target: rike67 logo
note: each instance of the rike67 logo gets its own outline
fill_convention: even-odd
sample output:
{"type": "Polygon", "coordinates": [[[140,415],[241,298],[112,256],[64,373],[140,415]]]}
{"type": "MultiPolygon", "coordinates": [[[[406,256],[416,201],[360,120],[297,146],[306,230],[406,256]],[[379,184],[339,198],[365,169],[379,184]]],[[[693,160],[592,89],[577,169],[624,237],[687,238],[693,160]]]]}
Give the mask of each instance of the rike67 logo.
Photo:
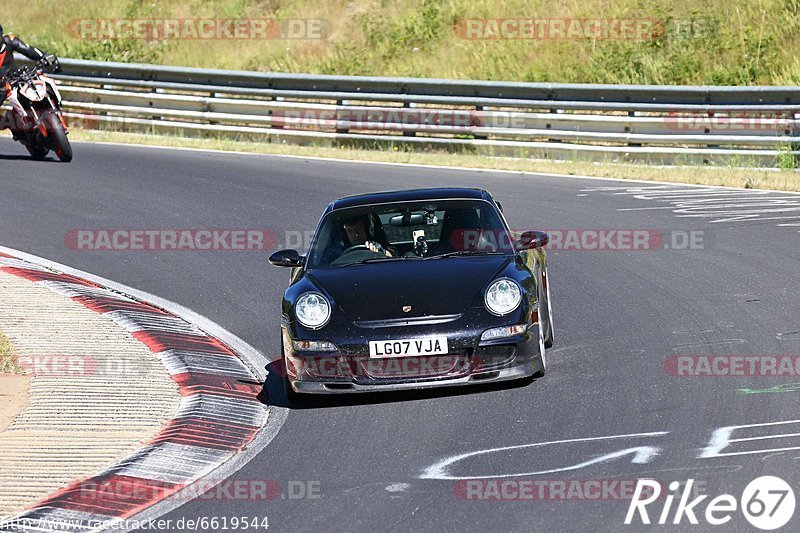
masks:
{"type": "Polygon", "coordinates": [[[667,524],[677,525],[683,523],[684,517],[689,524],[696,525],[700,524],[698,516],[710,525],[720,525],[729,523],[740,511],[750,525],[760,530],[775,530],[787,524],[794,514],[796,502],[794,492],[789,484],[779,477],[771,476],[762,476],[750,482],[745,488],[738,500],[731,494],[721,494],[706,502],[707,495],[700,495],[691,499],[694,480],[690,479],[684,483],[674,481],[670,483],[662,504],[656,502],[662,499],[662,485],[655,480],[639,479],[624,522],[627,526],[633,523],[666,525],[667,524]],[[651,519],[649,512],[655,512],[651,519]],[[677,498],[677,506],[672,507],[677,498]]]}

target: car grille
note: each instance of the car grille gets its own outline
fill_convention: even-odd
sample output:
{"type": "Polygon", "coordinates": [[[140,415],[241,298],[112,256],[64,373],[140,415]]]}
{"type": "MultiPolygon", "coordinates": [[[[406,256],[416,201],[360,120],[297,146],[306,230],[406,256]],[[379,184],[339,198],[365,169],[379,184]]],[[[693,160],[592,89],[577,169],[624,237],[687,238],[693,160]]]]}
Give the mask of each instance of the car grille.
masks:
{"type": "Polygon", "coordinates": [[[411,357],[372,359],[365,357],[354,358],[350,361],[356,383],[393,382],[403,382],[441,378],[441,379],[459,377],[469,374],[471,366],[471,357],[463,353],[424,357],[411,357]]]}
{"type": "Polygon", "coordinates": [[[419,317],[412,317],[392,319],[375,320],[365,321],[354,321],[354,324],[359,327],[372,329],[379,328],[427,325],[432,325],[450,322],[457,320],[463,316],[460,314],[454,314],[450,315],[434,315],[419,317]]]}

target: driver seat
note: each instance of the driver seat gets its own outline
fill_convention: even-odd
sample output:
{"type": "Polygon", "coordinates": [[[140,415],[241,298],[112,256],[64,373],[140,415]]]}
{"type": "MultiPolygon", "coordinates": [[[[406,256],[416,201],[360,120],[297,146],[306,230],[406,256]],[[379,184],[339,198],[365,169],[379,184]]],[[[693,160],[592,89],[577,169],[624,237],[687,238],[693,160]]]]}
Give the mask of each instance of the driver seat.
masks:
{"type": "Polygon", "coordinates": [[[477,211],[472,209],[447,210],[444,216],[439,240],[433,250],[434,254],[439,254],[457,251],[469,251],[478,250],[483,236],[482,226],[477,211]]]}

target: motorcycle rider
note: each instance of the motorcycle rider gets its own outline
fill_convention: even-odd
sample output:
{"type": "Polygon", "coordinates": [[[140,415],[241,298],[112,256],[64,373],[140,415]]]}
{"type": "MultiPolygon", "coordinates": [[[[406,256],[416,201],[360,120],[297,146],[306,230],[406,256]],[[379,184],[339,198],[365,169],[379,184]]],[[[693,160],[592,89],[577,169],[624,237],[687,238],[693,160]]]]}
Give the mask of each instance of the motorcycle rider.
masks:
{"type": "MultiPolygon", "coordinates": [[[[55,55],[51,54],[46,54],[40,50],[29,45],[12,34],[4,35],[2,24],[0,24],[0,36],[2,36],[2,40],[0,40],[0,81],[4,82],[0,88],[0,105],[3,104],[7,96],[5,85],[5,77],[14,70],[14,52],[18,52],[34,61],[38,61],[44,59],[50,69],[54,72],[60,71],[60,66],[55,55]]],[[[9,111],[3,119],[0,129],[1,130],[9,127],[11,116],[9,111]]],[[[16,139],[17,133],[12,129],[16,139]]]]}

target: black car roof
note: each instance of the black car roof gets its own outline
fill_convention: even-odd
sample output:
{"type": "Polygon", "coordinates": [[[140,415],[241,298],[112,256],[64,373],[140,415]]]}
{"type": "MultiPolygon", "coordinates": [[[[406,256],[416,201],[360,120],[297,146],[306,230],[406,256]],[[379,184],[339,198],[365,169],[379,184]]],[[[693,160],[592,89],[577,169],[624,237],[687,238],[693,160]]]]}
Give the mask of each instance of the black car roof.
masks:
{"type": "Polygon", "coordinates": [[[441,188],[427,188],[389,191],[362,194],[344,197],[332,202],[330,209],[341,209],[376,204],[409,201],[417,201],[451,199],[479,199],[492,201],[491,195],[487,191],[477,188],[449,187],[441,188]]]}

